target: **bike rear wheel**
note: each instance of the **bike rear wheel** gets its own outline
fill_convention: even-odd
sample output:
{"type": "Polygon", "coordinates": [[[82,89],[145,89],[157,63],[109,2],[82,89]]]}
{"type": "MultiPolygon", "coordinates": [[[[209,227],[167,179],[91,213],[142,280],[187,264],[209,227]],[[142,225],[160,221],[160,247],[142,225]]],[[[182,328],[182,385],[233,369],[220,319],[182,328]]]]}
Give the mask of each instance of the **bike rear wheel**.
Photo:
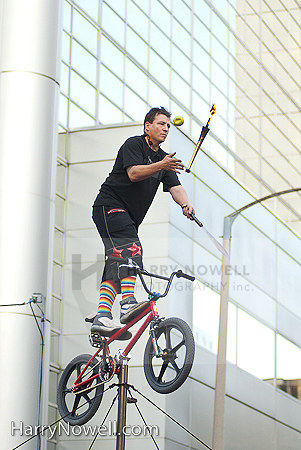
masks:
{"type": "MultiPolygon", "coordinates": [[[[91,419],[96,412],[102,399],[104,386],[105,385],[101,384],[95,388],[94,386],[101,382],[98,376],[91,382],[83,386],[73,393],[72,388],[76,380],[91,358],[93,356],[85,353],[74,358],[66,367],[62,374],[58,385],[57,398],[58,409],[64,421],[73,426],[76,425],[82,425],[91,419]]],[[[93,376],[99,374],[99,364],[98,360],[94,358],[90,363],[79,382],[84,381],[93,376]]]]}
{"type": "Polygon", "coordinates": [[[194,360],[195,346],[193,335],[191,330],[187,323],[179,318],[168,318],[161,323],[155,330],[156,338],[159,346],[163,352],[163,356],[157,358],[155,354],[151,337],[149,339],[146,346],[144,356],[144,373],[149,384],[156,392],[163,393],[171,393],[180,387],[189,375],[194,360]]]}

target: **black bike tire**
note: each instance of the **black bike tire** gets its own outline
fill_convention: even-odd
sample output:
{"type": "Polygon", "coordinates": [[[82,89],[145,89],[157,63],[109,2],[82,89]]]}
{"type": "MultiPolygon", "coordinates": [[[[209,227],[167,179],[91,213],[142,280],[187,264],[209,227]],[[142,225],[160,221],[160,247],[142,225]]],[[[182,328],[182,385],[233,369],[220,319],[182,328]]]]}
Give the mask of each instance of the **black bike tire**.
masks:
{"type": "MultiPolygon", "coordinates": [[[[95,396],[91,400],[91,405],[87,411],[81,413],[79,408],[77,412],[78,414],[77,416],[71,415],[72,411],[70,411],[66,403],[65,399],[64,390],[71,375],[75,368],[77,364],[81,363],[83,365],[88,363],[92,356],[88,354],[82,354],[72,359],[63,371],[59,381],[57,393],[57,403],[60,414],[64,421],[68,423],[73,426],[76,425],[81,425],[89,421],[93,417],[97,410],[102,400],[104,385],[102,384],[98,386],[90,392],[95,392],[95,396]]],[[[94,370],[94,375],[99,369],[99,365],[97,359],[93,359],[90,365],[96,366],[94,370]]],[[[95,380],[100,382],[99,378],[95,380]]],[[[73,394],[75,399],[76,394],[73,394]]],[[[84,385],[82,389],[85,389],[84,385]]]]}
{"type": "Polygon", "coordinates": [[[174,317],[176,318],[169,318],[163,321],[156,330],[156,336],[159,337],[168,326],[176,329],[181,332],[185,341],[186,351],[185,361],[178,375],[171,381],[164,383],[158,382],[154,373],[151,362],[154,356],[153,346],[151,336],[147,342],[144,354],[144,371],[146,379],[152,389],[159,393],[165,394],[173,392],[179,388],[186,380],[191,370],[193,363],[195,351],[195,346],[193,334],[188,324],[184,320],[174,317]]]}

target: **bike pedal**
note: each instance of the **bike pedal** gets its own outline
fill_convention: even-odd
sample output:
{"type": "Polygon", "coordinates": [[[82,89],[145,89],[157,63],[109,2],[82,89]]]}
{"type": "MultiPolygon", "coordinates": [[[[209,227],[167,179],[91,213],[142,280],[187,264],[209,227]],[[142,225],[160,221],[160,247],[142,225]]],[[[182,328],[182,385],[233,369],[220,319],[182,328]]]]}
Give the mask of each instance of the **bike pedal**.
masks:
{"type": "Polygon", "coordinates": [[[89,338],[90,344],[94,347],[98,348],[102,348],[106,339],[102,337],[99,333],[93,332],[91,334],[90,332],[89,338]]]}

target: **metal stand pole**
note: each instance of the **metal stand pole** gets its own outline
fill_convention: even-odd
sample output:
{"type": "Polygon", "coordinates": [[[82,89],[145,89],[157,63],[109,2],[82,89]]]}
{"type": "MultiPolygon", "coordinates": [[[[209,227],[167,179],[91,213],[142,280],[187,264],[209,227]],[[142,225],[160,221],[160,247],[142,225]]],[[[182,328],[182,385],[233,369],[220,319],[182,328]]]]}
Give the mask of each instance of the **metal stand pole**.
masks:
{"type": "Polygon", "coordinates": [[[117,431],[116,450],[125,450],[125,438],[124,429],[126,422],[127,393],[127,389],[126,385],[128,380],[128,368],[127,361],[123,360],[120,367],[119,380],[120,387],[119,385],[118,407],[117,426],[117,431]]]}
{"type": "MultiPolygon", "coordinates": [[[[225,400],[226,376],[226,362],[227,340],[228,301],[229,297],[229,270],[230,264],[229,260],[223,254],[222,265],[221,298],[220,305],[220,316],[219,329],[218,348],[216,370],[215,397],[214,410],[213,437],[213,450],[223,450],[224,446],[223,442],[224,438],[224,422],[225,400]]],[[[230,239],[224,239],[223,244],[225,249],[230,256],[230,239]]]]}

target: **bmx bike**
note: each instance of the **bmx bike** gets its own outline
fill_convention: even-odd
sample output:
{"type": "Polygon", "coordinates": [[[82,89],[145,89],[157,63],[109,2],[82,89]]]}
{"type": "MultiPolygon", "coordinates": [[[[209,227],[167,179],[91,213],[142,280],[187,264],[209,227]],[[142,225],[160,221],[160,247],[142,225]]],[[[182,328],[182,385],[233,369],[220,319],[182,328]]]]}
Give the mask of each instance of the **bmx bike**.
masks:
{"type": "Polygon", "coordinates": [[[110,258],[112,260],[121,263],[125,262],[124,266],[132,269],[138,275],[145,290],[149,296],[149,305],[136,317],[108,338],[93,333],[89,337],[91,345],[98,348],[94,355],[82,354],[74,358],[66,367],[61,376],[58,387],[57,396],[58,408],[62,418],[71,425],[82,425],[91,419],[96,412],[102,400],[104,388],[104,384],[120,373],[120,368],[124,361],[130,359],[129,353],[148,326],[150,324],[149,335],[144,354],[144,373],[147,381],[153,390],[159,393],[165,394],[173,392],[183,384],[189,375],[194,360],[195,346],[193,335],[191,329],[185,321],[176,317],[168,318],[160,317],[157,309],[156,302],[159,298],[165,297],[168,293],[174,277],[183,278],[194,281],[194,277],[184,273],[180,270],[174,272],[168,277],[150,273],[140,267],[130,259],[110,258]],[[128,330],[145,316],[147,317],[138,330],[132,337],[124,350],[119,350],[114,357],[110,354],[109,345],[116,340],[121,340],[128,330]],[[143,276],[152,277],[168,281],[163,294],[152,292],[148,288],[143,276]]]}

